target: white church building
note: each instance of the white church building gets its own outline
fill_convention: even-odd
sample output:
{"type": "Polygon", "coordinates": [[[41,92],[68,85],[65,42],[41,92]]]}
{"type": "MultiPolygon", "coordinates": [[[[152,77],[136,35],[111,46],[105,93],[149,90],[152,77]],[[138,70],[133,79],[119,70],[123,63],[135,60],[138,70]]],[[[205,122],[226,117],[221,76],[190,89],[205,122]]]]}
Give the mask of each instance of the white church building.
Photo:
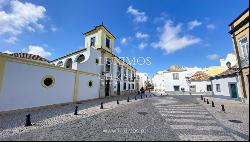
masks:
{"type": "Polygon", "coordinates": [[[122,60],[114,54],[114,44],[115,38],[113,34],[106,29],[102,24],[89,31],[84,33],[85,39],[85,48],[79,50],[56,59],[52,61],[49,61],[36,55],[32,55],[25,53],[18,53],[10,54],[0,53],[0,111],[6,111],[36,107],[86,100],[133,93],[137,92],[138,88],[138,81],[136,81],[136,69],[122,60]]]}

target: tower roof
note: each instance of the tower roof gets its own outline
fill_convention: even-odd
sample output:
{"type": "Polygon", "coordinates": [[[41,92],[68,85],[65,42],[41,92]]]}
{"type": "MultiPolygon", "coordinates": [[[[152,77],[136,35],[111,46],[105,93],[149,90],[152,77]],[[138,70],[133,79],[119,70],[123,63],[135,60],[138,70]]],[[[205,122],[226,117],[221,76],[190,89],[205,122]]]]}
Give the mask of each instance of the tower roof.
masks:
{"type": "Polygon", "coordinates": [[[103,28],[104,29],[116,39],[114,35],[102,24],[101,25],[95,26],[95,28],[87,32],[83,33],[85,35],[97,30],[101,28],[103,28]]]}

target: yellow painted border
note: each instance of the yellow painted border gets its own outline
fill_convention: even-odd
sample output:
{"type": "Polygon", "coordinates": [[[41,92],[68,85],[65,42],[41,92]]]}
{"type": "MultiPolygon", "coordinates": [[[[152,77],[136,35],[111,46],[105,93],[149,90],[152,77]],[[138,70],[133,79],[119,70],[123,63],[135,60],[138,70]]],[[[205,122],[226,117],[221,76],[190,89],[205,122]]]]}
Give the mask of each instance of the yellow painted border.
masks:
{"type": "Polygon", "coordinates": [[[99,76],[99,74],[88,72],[77,70],[61,67],[52,65],[53,64],[43,63],[38,61],[34,61],[29,59],[21,58],[8,55],[1,53],[0,54],[0,59],[6,62],[7,61],[11,61],[13,62],[25,64],[34,66],[43,67],[47,68],[52,69],[63,71],[72,72],[74,73],[79,72],[81,74],[85,74],[93,76],[99,76]]]}
{"type": "Polygon", "coordinates": [[[74,87],[74,91],[73,102],[76,102],[78,97],[78,93],[79,79],[79,72],[77,71],[75,75],[75,80],[74,87]]]}
{"type": "Polygon", "coordinates": [[[88,82],[88,87],[91,88],[93,87],[93,82],[94,81],[90,80],[88,82]],[[89,85],[90,81],[92,85],[91,86],[89,85]]]}
{"type": "Polygon", "coordinates": [[[6,60],[4,58],[0,57],[0,96],[2,92],[3,78],[4,80],[4,73],[6,60]]]}
{"type": "Polygon", "coordinates": [[[47,88],[52,88],[53,87],[55,83],[55,79],[54,76],[50,75],[45,75],[41,80],[41,84],[43,87],[49,89],[47,88]],[[45,85],[44,82],[44,80],[47,78],[51,78],[53,82],[52,83],[50,86],[45,85]]]}

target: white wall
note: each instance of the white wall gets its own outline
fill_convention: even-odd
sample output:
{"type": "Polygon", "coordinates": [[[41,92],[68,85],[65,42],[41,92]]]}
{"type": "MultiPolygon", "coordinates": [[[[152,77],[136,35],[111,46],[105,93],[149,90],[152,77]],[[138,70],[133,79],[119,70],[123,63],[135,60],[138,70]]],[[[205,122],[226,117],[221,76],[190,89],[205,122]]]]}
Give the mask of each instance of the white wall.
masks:
{"type": "Polygon", "coordinates": [[[75,75],[73,72],[69,72],[58,70],[41,67],[30,65],[7,61],[5,65],[3,82],[2,91],[0,95],[0,111],[4,111],[11,110],[26,108],[41,106],[49,105],[53,104],[71,102],[73,98],[74,93],[74,89],[75,75]],[[44,88],[41,84],[42,78],[47,75],[52,75],[55,79],[55,83],[53,87],[49,88],[44,88]]]}
{"type": "Polygon", "coordinates": [[[99,98],[100,82],[99,78],[97,77],[99,76],[94,76],[83,74],[81,74],[79,78],[78,91],[79,89],[78,94],[78,99],[77,99],[78,101],[91,99],[98,98],[99,98]],[[88,86],[88,82],[91,81],[92,81],[93,86],[91,87],[88,86]]]}
{"type": "Polygon", "coordinates": [[[211,85],[211,81],[191,81],[190,85],[195,85],[196,87],[196,92],[208,92],[207,89],[207,85],[211,85]]]}
{"type": "Polygon", "coordinates": [[[185,91],[189,91],[189,86],[186,77],[190,77],[191,76],[196,72],[202,70],[202,68],[194,67],[195,68],[182,67],[187,71],[174,72],[164,71],[160,71],[155,75],[154,76],[152,80],[153,83],[156,88],[154,88],[159,90],[166,91],[174,91],[174,86],[180,86],[180,92],[182,87],[183,89],[184,87],[185,91]],[[173,77],[173,73],[178,73],[179,75],[179,80],[174,80],[173,77]]]}
{"type": "Polygon", "coordinates": [[[102,73],[101,72],[101,55],[100,50],[96,50],[92,48],[88,48],[87,51],[84,52],[85,55],[86,53],[85,61],[81,63],[77,63],[77,70],[79,70],[93,73],[98,74],[102,73]],[[99,59],[99,64],[96,64],[96,59],[99,59]]]}
{"type": "MultiPolygon", "coordinates": [[[[20,109],[36,107],[56,104],[72,102],[74,97],[75,79],[76,75],[75,71],[61,70],[57,68],[53,68],[43,67],[39,65],[32,65],[23,63],[19,63],[14,61],[7,61],[5,65],[4,72],[4,76],[2,84],[2,88],[0,96],[0,111],[6,111],[20,109]],[[52,87],[46,88],[42,86],[42,78],[47,75],[53,76],[55,80],[55,83],[52,87]]],[[[78,96],[77,101],[85,100],[90,99],[99,98],[100,82],[98,75],[92,75],[84,73],[80,73],[79,77],[78,90],[78,96]],[[88,86],[88,81],[93,81],[93,86],[91,87],[88,86]]]]}
{"type": "Polygon", "coordinates": [[[228,77],[226,78],[216,79],[212,80],[213,90],[213,94],[216,96],[223,96],[230,97],[229,86],[228,87],[229,83],[237,83],[237,89],[239,98],[240,97],[242,97],[240,85],[238,77],[228,77]],[[221,92],[217,92],[216,88],[216,84],[220,84],[220,86],[221,92]]]}

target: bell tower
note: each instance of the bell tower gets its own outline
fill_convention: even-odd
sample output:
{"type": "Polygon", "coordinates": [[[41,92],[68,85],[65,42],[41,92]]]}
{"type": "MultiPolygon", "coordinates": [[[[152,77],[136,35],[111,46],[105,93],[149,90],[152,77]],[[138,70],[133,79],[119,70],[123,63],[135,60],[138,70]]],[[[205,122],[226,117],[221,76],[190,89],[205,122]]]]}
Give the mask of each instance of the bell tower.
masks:
{"type": "Polygon", "coordinates": [[[93,48],[95,49],[102,48],[108,51],[109,52],[113,53],[114,49],[114,44],[115,38],[113,34],[102,24],[102,25],[97,26],[93,29],[85,33],[84,32],[85,40],[85,47],[88,48],[93,48]]]}

